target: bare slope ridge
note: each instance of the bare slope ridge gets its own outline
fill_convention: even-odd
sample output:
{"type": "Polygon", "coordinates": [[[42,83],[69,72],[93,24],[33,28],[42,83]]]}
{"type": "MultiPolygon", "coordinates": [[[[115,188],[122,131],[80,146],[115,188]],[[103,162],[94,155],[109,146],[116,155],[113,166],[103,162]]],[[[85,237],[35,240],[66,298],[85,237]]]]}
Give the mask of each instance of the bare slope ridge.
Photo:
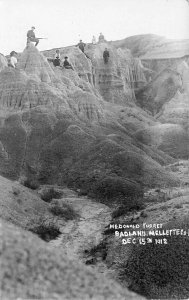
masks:
{"type": "Polygon", "coordinates": [[[48,206],[45,202],[40,199],[39,195],[36,193],[16,182],[13,182],[1,176],[0,177],[0,208],[1,206],[0,213],[1,218],[23,228],[26,228],[28,220],[36,218],[45,214],[50,215],[48,211],[48,206]]]}
{"type": "Polygon", "coordinates": [[[140,35],[132,36],[122,40],[111,42],[117,47],[126,48],[130,49],[133,55],[135,56],[142,57],[140,58],[146,60],[161,59],[167,59],[174,58],[174,59],[188,55],[189,47],[189,40],[179,40],[167,39],[164,37],[152,34],[148,34],[144,35],[140,35]]]}
{"type": "Polygon", "coordinates": [[[45,299],[79,299],[77,300],[90,299],[142,299],[142,297],[137,296],[133,293],[123,289],[117,284],[90,270],[83,266],[68,259],[61,251],[50,248],[47,244],[36,237],[31,233],[20,230],[12,225],[6,223],[2,221],[0,229],[1,239],[0,243],[1,253],[1,275],[3,276],[1,282],[1,300],[12,300],[16,298],[27,298],[32,299],[36,298],[45,299]]]}

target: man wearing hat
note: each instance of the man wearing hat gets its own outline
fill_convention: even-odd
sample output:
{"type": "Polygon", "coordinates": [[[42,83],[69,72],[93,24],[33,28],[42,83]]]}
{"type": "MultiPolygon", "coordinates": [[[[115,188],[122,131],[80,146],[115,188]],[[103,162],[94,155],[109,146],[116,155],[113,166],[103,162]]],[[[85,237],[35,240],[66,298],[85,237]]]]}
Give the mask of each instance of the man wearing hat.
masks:
{"type": "Polygon", "coordinates": [[[80,42],[75,46],[78,46],[80,50],[84,53],[84,49],[86,45],[86,44],[82,42],[82,40],[80,40],[80,42]]]}
{"type": "Polygon", "coordinates": [[[35,42],[36,43],[35,46],[37,46],[39,42],[39,38],[38,40],[35,36],[35,31],[34,33],[35,27],[33,26],[32,25],[31,30],[30,29],[27,33],[27,44],[28,46],[29,42],[35,42]]]}
{"type": "Polygon", "coordinates": [[[74,70],[71,64],[69,63],[68,58],[67,56],[63,58],[66,60],[64,60],[63,65],[65,69],[70,69],[74,70]]]}

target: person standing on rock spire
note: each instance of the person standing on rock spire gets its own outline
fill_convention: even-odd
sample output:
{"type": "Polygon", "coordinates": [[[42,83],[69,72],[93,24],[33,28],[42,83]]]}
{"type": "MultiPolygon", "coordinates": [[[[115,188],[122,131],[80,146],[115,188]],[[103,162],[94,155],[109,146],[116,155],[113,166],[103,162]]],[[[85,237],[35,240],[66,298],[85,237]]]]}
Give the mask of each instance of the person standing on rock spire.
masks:
{"type": "Polygon", "coordinates": [[[110,56],[109,53],[108,49],[106,47],[103,53],[103,57],[105,65],[106,64],[108,63],[109,57],[110,56]]]}
{"type": "Polygon", "coordinates": [[[39,39],[35,37],[35,31],[34,33],[35,27],[33,26],[32,25],[31,30],[30,29],[27,33],[27,44],[28,46],[29,42],[35,42],[36,43],[35,46],[37,46],[39,42],[39,39]]]}
{"type": "Polygon", "coordinates": [[[84,49],[86,45],[84,42],[83,43],[81,39],[80,42],[75,46],[78,46],[80,50],[84,53],[84,49]]]}
{"type": "Polygon", "coordinates": [[[101,33],[100,33],[98,41],[98,43],[102,43],[105,42],[105,39],[103,34],[101,33]]]}

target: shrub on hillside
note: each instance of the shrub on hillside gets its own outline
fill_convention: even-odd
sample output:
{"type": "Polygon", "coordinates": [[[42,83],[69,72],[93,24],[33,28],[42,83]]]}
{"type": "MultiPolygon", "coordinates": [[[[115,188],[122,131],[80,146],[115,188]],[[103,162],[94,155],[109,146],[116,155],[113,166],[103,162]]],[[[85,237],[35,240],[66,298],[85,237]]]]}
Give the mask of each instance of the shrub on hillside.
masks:
{"type": "Polygon", "coordinates": [[[30,220],[30,223],[26,225],[26,229],[36,234],[42,239],[47,242],[58,237],[61,233],[57,224],[56,225],[56,221],[49,217],[44,218],[43,216],[39,216],[34,219],[35,220],[30,220]]]}
{"type": "Polygon", "coordinates": [[[63,193],[60,191],[55,190],[53,187],[52,188],[48,188],[43,190],[41,193],[41,199],[44,201],[49,203],[49,201],[50,203],[52,199],[60,199],[62,197],[63,193]]]}
{"type": "Polygon", "coordinates": [[[72,220],[78,217],[78,213],[74,210],[72,206],[66,203],[59,203],[58,201],[54,201],[51,204],[49,208],[50,211],[53,215],[61,217],[65,219],[66,220],[72,220]]]}
{"type": "Polygon", "coordinates": [[[132,184],[121,178],[112,176],[108,176],[104,178],[93,184],[95,185],[91,187],[95,192],[98,197],[101,197],[105,199],[109,199],[114,198],[118,196],[133,196],[137,191],[133,189],[134,187],[132,184]]]}
{"type": "Polygon", "coordinates": [[[129,198],[125,198],[123,203],[116,209],[112,212],[112,218],[117,218],[128,213],[132,211],[136,211],[141,210],[145,208],[145,206],[143,198],[139,197],[140,198],[133,197],[135,198],[130,197],[129,198]]]}
{"type": "Polygon", "coordinates": [[[26,178],[24,177],[20,179],[20,183],[24,186],[33,190],[35,190],[39,188],[39,183],[35,180],[30,178],[26,178]]]}
{"type": "Polygon", "coordinates": [[[85,249],[83,253],[86,259],[85,264],[88,265],[96,264],[98,260],[99,263],[99,260],[104,261],[106,260],[108,249],[108,244],[106,239],[103,239],[99,244],[89,249],[85,249]]]}
{"type": "MultiPolygon", "coordinates": [[[[182,298],[189,297],[189,276],[188,278],[189,270],[189,237],[186,235],[171,235],[173,236],[156,237],[156,239],[167,239],[167,245],[162,240],[162,244],[155,244],[155,242],[151,244],[131,246],[132,250],[130,253],[129,259],[123,260],[117,264],[119,275],[122,281],[130,282],[130,289],[147,297],[154,298],[182,298]]],[[[185,219],[182,221],[171,222],[164,227],[164,229],[171,229],[178,228],[188,230],[189,224],[189,220],[185,219]]],[[[128,253],[128,249],[124,250],[128,253]]]]}
{"type": "Polygon", "coordinates": [[[142,196],[143,192],[139,185],[136,183],[115,175],[107,175],[103,173],[90,174],[88,175],[84,174],[80,175],[76,173],[71,175],[73,176],[69,178],[68,185],[71,187],[80,188],[84,190],[90,197],[98,199],[102,201],[105,200],[113,200],[113,199],[118,201],[123,198],[130,197],[142,196]]]}

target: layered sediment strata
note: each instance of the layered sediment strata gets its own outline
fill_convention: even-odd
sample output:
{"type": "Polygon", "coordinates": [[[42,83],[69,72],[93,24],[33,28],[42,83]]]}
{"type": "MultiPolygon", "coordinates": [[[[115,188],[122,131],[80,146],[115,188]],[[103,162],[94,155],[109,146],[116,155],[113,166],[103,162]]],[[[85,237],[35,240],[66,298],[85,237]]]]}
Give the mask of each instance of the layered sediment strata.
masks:
{"type": "Polygon", "coordinates": [[[0,71],[4,69],[7,65],[7,60],[4,55],[0,53],[0,71]]]}

